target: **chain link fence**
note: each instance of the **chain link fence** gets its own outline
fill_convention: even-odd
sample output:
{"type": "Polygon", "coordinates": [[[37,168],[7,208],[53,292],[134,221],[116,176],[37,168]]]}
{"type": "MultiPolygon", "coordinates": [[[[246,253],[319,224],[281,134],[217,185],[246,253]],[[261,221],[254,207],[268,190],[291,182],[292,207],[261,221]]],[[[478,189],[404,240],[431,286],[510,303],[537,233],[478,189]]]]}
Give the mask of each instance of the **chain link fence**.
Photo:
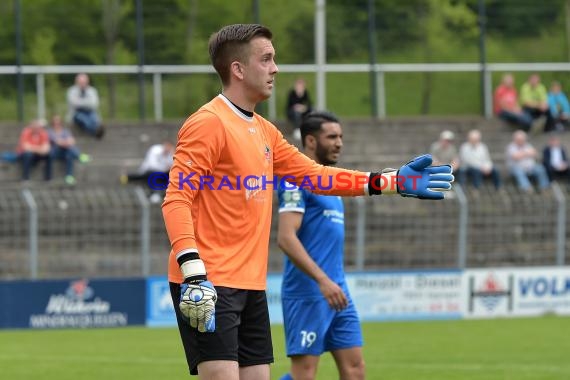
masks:
{"type": "MultiPolygon", "coordinates": [[[[565,218],[567,190],[556,186],[546,194],[525,195],[512,188],[500,193],[486,189],[478,194],[464,193],[458,185],[452,197],[439,202],[389,197],[362,197],[345,199],[345,265],[348,270],[360,270],[504,266],[561,265],[565,262],[568,226],[565,218]]],[[[138,187],[105,188],[101,187],[72,189],[52,187],[45,187],[5,188],[0,193],[0,279],[35,278],[140,276],[165,274],[170,246],[163,222],[160,204],[148,202],[148,194],[138,187]]],[[[269,270],[274,272],[282,269],[283,255],[276,243],[278,215],[275,198],[269,250],[269,270]]]]}

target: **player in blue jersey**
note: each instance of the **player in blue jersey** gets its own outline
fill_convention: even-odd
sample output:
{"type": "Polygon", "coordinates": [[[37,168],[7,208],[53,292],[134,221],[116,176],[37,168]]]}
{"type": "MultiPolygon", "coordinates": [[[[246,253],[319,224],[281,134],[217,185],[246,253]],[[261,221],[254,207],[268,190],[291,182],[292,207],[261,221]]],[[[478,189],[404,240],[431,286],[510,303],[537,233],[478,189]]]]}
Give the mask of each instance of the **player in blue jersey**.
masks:
{"type": "MultiPolygon", "coordinates": [[[[335,196],[316,195],[305,189],[286,184],[278,190],[279,204],[278,244],[286,254],[282,290],[282,300],[287,354],[291,360],[291,373],[284,376],[280,380],[315,379],[320,355],[327,351],[332,353],[342,380],[364,379],[365,375],[362,347],[363,343],[359,319],[346,284],[343,263],[344,231],[344,211],[342,198],[335,196]]],[[[300,127],[304,153],[318,163],[325,165],[336,165],[342,148],[342,129],[338,119],[332,114],[325,112],[312,112],[304,118],[300,127]]]]}

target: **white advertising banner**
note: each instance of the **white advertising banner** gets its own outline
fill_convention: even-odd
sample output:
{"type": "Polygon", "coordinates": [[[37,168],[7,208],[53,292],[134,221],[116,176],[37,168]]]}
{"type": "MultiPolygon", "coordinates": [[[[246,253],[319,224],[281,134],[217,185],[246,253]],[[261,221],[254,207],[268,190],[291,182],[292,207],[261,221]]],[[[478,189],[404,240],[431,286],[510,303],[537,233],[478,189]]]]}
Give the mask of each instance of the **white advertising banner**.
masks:
{"type": "Polygon", "coordinates": [[[361,319],[378,321],[387,320],[445,319],[458,319],[462,317],[462,272],[458,270],[448,271],[395,272],[381,273],[352,273],[347,275],[347,281],[350,292],[361,319]]]}
{"type": "Polygon", "coordinates": [[[513,268],[465,270],[464,275],[464,314],[466,318],[485,318],[519,316],[534,316],[547,314],[570,315],[570,267],[539,267],[537,268],[513,268]]]}

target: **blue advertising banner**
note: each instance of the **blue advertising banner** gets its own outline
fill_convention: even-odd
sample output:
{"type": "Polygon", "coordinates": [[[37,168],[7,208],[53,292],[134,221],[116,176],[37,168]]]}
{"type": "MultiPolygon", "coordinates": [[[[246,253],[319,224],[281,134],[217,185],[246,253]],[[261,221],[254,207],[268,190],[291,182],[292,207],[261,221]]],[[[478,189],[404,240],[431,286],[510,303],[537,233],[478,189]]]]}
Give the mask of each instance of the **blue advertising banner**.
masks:
{"type": "Polygon", "coordinates": [[[146,284],[147,288],[147,298],[146,303],[147,307],[146,322],[147,326],[156,327],[161,326],[176,326],[176,319],[173,304],[170,293],[168,280],[166,276],[156,276],[154,277],[149,277],[146,284]]]}
{"type": "Polygon", "coordinates": [[[11,281],[0,282],[0,328],[77,328],[100,327],[114,327],[130,325],[141,325],[145,323],[145,279],[78,279],[73,280],[11,281]]]}
{"type": "Polygon", "coordinates": [[[268,274],[267,281],[267,288],[266,292],[269,311],[269,315],[271,324],[283,324],[283,316],[281,300],[281,294],[282,274],[268,274]]]}
{"type": "MultiPolygon", "coordinates": [[[[147,306],[146,325],[152,327],[177,326],[168,282],[166,276],[157,276],[147,278],[147,298],[146,302],[147,306]]],[[[269,274],[267,280],[267,298],[269,310],[270,320],[272,324],[281,324],[283,319],[280,294],[282,278],[281,274],[269,274]]]]}

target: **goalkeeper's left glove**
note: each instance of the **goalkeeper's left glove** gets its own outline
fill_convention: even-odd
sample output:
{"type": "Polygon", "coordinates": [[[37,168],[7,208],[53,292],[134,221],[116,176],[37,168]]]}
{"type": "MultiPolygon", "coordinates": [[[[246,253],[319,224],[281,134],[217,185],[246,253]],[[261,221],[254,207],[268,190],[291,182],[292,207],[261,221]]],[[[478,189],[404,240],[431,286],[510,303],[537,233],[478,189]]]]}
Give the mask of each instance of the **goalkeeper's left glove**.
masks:
{"type": "Polygon", "coordinates": [[[451,190],[454,179],[450,165],[432,166],[432,155],[426,154],[415,158],[403,166],[399,170],[393,169],[386,169],[381,173],[371,173],[369,181],[369,194],[392,194],[397,193],[404,197],[413,197],[421,199],[443,199],[444,195],[443,191],[451,190]]]}

